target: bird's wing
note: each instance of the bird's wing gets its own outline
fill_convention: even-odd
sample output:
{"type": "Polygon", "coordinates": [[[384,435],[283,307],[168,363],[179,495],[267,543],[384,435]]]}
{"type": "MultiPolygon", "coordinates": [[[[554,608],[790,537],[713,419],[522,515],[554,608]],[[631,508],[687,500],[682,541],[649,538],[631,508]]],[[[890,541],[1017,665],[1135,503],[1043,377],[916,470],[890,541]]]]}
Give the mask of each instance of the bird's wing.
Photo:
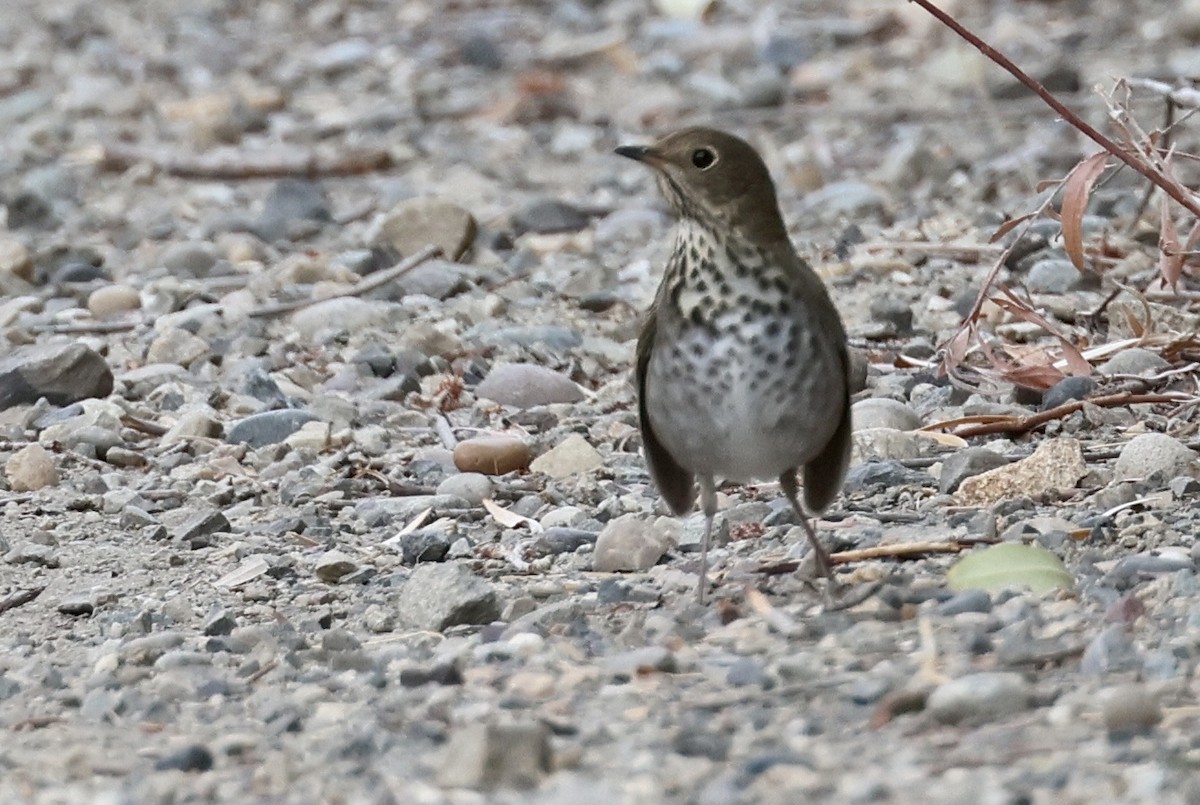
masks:
{"type": "Polygon", "coordinates": [[[679,465],[658,439],[649,420],[646,403],[646,380],[650,356],[655,342],[657,323],[657,304],[648,311],[638,341],[636,359],[636,376],[639,407],[639,423],[645,456],[651,476],[660,493],[674,514],[681,515],[691,510],[695,498],[694,475],[679,465]]]}

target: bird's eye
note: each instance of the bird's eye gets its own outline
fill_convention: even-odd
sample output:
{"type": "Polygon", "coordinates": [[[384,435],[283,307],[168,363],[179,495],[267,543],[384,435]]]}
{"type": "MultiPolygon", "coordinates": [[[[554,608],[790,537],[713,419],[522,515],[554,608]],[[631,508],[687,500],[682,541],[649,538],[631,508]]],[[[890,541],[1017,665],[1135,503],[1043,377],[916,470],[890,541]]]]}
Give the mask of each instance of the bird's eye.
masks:
{"type": "Polygon", "coordinates": [[[713,166],[717,160],[716,154],[710,148],[699,148],[692,153],[691,160],[693,165],[701,170],[706,170],[713,166]]]}

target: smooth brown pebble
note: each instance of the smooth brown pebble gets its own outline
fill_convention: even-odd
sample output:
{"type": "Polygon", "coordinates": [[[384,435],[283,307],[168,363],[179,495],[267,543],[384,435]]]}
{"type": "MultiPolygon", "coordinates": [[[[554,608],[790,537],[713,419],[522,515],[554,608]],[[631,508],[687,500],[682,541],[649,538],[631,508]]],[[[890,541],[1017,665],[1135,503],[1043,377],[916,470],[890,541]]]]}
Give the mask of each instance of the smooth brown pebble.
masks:
{"type": "Polygon", "coordinates": [[[95,318],[104,318],[140,309],[141,301],[139,292],[134,288],[123,285],[110,285],[95,289],[88,298],[88,309],[95,318]]]}
{"type": "Polygon", "coordinates": [[[474,472],[489,475],[500,475],[527,467],[531,458],[530,449],[525,443],[516,438],[500,436],[481,436],[462,441],[455,447],[453,455],[455,466],[462,472],[474,472]]]}
{"type": "Polygon", "coordinates": [[[1138,733],[1148,731],[1157,725],[1162,719],[1162,710],[1157,697],[1144,686],[1131,684],[1118,687],[1111,690],[1103,706],[1102,715],[1107,732],[1115,734],[1138,733]]]}

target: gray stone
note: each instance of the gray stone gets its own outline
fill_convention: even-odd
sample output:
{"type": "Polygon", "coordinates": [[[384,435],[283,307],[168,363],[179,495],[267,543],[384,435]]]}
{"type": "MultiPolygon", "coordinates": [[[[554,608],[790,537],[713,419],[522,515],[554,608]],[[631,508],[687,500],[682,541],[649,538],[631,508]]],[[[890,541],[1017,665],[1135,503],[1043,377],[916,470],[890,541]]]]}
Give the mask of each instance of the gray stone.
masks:
{"type": "Polygon", "coordinates": [[[470,472],[462,472],[448,477],[440,483],[435,491],[437,495],[457,497],[467,501],[474,505],[480,505],[484,499],[492,497],[494,490],[494,484],[488,476],[480,473],[470,472]]]}
{"type": "Polygon", "coordinates": [[[317,226],[332,221],[328,199],[321,183],[306,179],[285,178],[275,184],[265,200],[262,212],[254,232],[265,241],[271,241],[304,237],[314,232],[317,226]]]}
{"type": "Polygon", "coordinates": [[[1005,457],[986,448],[980,447],[971,447],[954,452],[945,458],[939,480],[939,491],[946,495],[955,492],[965,479],[1008,464],[1009,460],[1005,457]]]}
{"type": "Polygon", "coordinates": [[[428,508],[436,516],[449,512],[455,512],[471,508],[471,504],[459,497],[444,495],[416,495],[396,498],[386,497],[365,498],[355,505],[355,516],[361,519],[371,528],[395,523],[404,524],[428,508]]]}
{"type": "Polygon", "coordinates": [[[631,680],[649,671],[665,673],[675,673],[678,669],[675,654],[665,646],[645,646],[639,648],[607,655],[601,662],[601,669],[612,676],[626,680],[631,680]]]}
{"type": "Polygon", "coordinates": [[[1162,433],[1144,433],[1135,437],[1123,446],[1115,464],[1115,478],[1120,479],[1146,478],[1155,475],[1170,477],[1192,474],[1197,470],[1197,453],[1173,437],[1162,433]]]}
{"type": "Polygon", "coordinates": [[[1096,384],[1095,380],[1090,377],[1071,376],[1063,379],[1044,392],[1040,406],[1041,410],[1048,410],[1071,401],[1084,399],[1095,390],[1096,384]]]}
{"type": "Polygon", "coordinates": [[[573,433],[564,440],[532,461],[530,467],[531,471],[542,473],[556,479],[560,479],[589,472],[603,466],[603,457],[584,437],[577,433],[573,433]]]}
{"type": "Polygon", "coordinates": [[[414,565],[424,562],[440,562],[446,559],[451,543],[451,537],[443,532],[419,529],[403,535],[398,538],[398,546],[400,550],[403,562],[407,565],[414,565]]]}
{"type": "Polygon", "coordinates": [[[890,336],[904,338],[913,335],[913,313],[912,306],[907,302],[891,296],[883,296],[875,299],[871,302],[869,310],[873,319],[887,326],[890,336]]]}
{"type": "Polygon", "coordinates": [[[327,583],[335,584],[358,569],[358,564],[348,555],[338,550],[330,550],[325,552],[317,559],[313,569],[314,574],[321,580],[327,583]]]}
{"type": "Polygon", "coordinates": [[[172,538],[181,542],[192,542],[196,540],[218,532],[228,532],[231,524],[222,512],[215,510],[206,510],[192,514],[172,531],[172,538]]]}
{"type": "Polygon", "coordinates": [[[982,672],[968,675],[942,683],[930,695],[927,702],[927,709],[934,718],[944,723],[977,723],[1001,719],[1024,711],[1032,704],[1032,690],[1023,677],[1016,673],[994,672],[982,672]]]}
{"type": "Polygon", "coordinates": [[[463,565],[456,563],[425,563],[417,565],[402,586],[395,603],[398,620],[410,628],[440,632],[452,626],[463,624],[487,624],[499,618],[500,609],[496,592],[492,585],[472,573],[463,565]]]}
{"type": "Polygon", "coordinates": [[[1126,736],[1150,731],[1161,722],[1163,715],[1162,708],[1157,697],[1143,685],[1131,684],[1111,689],[1103,698],[1102,716],[1105,727],[1110,735],[1119,736],[1126,736]]]}
{"type": "Polygon", "coordinates": [[[588,216],[574,206],[558,200],[550,199],[542,199],[529,204],[514,216],[513,225],[517,234],[531,232],[544,234],[579,231],[587,227],[589,220],[588,216]]]}
{"type": "Polygon", "coordinates": [[[1085,275],[1080,272],[1070,260],[1049,258],[1037,261],[1030,269],[1025,281],[1028,290],[1035,293],[1062,294],[1081,287],[1087,284],[1085,275]]]}
{"type": "Polygon", "coordinates": [[[1148,349],[1133,347],[1121,351],[1097,368],[1097,372],[1102,375],[1126,375],[1151,376],[1171,368],[1171,364],[1159,354],[1148,349]]]}
{"type": "Polygon", "coordinates": [[[889,428],[902,431],[913,430],[921,426],[920,416],[907,404],[896,400],[885,398],[868,398],[852,404],[852,430],[857,431],[874,428],[889,428]]]}
{"type": "Polygon", "coordinates": [[[318,420],[316,415],[307,411],[295,409],[280,409],[251,415],[231,425],[227,430],[225,440],[231,443],[244,443],[253,448],[259,448],[281,442],[301,428],[305,423],[318,420]]]}
{"type": "Polygon", "coordinates": [[[502,364],[495,365],[476,389],[476,395],[506,405],[522,408],[559,403],[572,403],[583,399],[583,392],[575,383],[565,376],[549,368],[532,364],[502,364]]]}
{"type": "Polygon", "coordinates": [[[412,255],[428,245],[440,246],[444,257],[450,260],[457,260],[464,255],[474,241],[476,232],[476,222],[470,213],[457,205],[443,200],[425,198],[405,201],[391,210],[382,221],[379,226],[376,242],[390,247],[403,256],[412,255]]]}
{"type": "Polygon", "coordinates": [[[207,341],[180,327],[170,327],[156,336],[147,349],[146,357],[147,363],[160,363],[175,364],[186,367],[209,353],[210,349],[207,341]]]}
{"type": "Polygon", "coordinates": [[[63,406],[85,399],[106,397],[113,391],[113,374],[103,357],[93,350],[79,343],[29,346],[18,348],[0,359],[0,410],[18,405],[34,403],[44,396],[52,405],[63,406]]]}
{"type": "Polygon", "coordinates": [[[852,463],[860,463],[871,460],[899,460],[919,457],[926,442],[911,432],[885,427],[855,429],[852,435],[852,463]]]}
{"type": "Polygon", "coordinates": [[[881,487],[889,488],[905,486],[924,486],[931,485],[932,479],[928,473],[918,470],[907,468],[895,460],[882,461],[872,460],[851,467],[847,474],[845,485],[846,491],[866,491],[881,487]]]}
{"type": "Polygon", "coordinates": [[[15,545],[3,555],[3,561],[9,564],[28,564],[51,568],[57,568],[60,564],[51,547],[46,545],[41,545],[30,542],[22,542],[15,545]]]}
{"type": "Polygon", "coordinates": [[[185,242],[169,245],[160,256],[160,263],[174,276],[190,278],[205,278],[210,274],[218,259],[214,248],[206,243],[194,243],[185,242]]]}
{"type": "Polygon", "coordinates": [[[664,517],[649,519],[637,514],[625,514],[607,523],[597,538],[593,555],[593,571],[604,572],[639,571],[648,569],[658,562],[668,549],[679,541],[681,526],[677,519],[664,517]]]}
{"type": "Polygon", "coordinates": [[[938,615],[952,616],[964,613],[986,613],[992,610],[992,601],[988,592],[978,589],[971,589],[957,594],[939,604],[934,608],[938,615]]]}

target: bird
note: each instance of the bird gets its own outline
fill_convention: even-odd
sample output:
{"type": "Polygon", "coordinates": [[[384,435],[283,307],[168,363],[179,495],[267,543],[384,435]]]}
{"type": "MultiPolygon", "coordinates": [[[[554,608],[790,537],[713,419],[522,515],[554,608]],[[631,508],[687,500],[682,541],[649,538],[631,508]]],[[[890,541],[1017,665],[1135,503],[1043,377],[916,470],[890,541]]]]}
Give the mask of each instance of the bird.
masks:
{"type": "Polygon", "coordinates": [[[830,557],[809,520],[826,510],[843,486],[851,450],[850,362],[845,326],[824,282],[794,248],[782,217],[773,180],[762,158],[750,144],[733,134],[707,127],[689,127],[667,134],[650,145],[623,145],[615,153],[650,167],[675,218],[673,248],[637,340],[635,373],[640,431],[649,474],[668,508],[678,517],[693,510],[697,484],[705,521],[696,598],[703,605],[707,583],[709,549],[717,506],[716,479],[739,482],[775,479],[805,528],[818,572],[828,579],[827,594],[836,588],[830,557]],[[803,474],[804,507],[799,500],[798,474],[803,474]]]}

